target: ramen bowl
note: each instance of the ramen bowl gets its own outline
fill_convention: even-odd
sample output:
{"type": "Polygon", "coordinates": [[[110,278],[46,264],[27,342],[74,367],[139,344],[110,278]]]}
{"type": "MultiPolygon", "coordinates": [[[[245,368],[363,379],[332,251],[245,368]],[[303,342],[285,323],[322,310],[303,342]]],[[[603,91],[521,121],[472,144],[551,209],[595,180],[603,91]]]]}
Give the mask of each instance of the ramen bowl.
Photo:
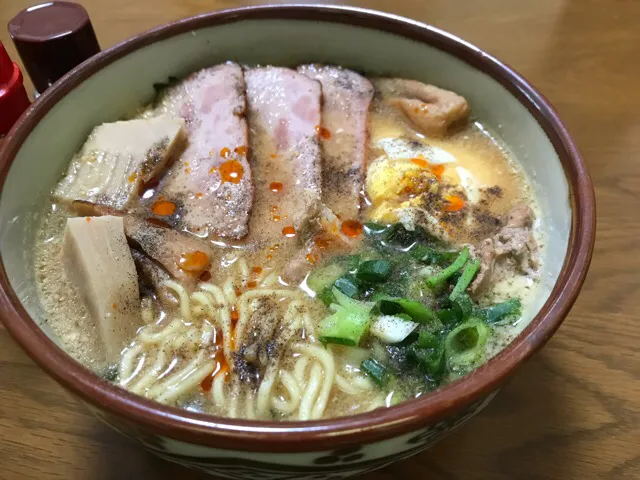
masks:
{"type": "Polygon", "coordinates": [[[550,104],[513,70],[469,43],[431,26],[380,12],[333,6],[285,6],[279,5],[214,12],[175,22],[136,36],[87,60],[47,90],[25,113],[7,137],[0,156],[1,182],[0,220],[1,240],[0,301],[3,321],[12,336],[41,367],[106,423],[165,459],[228,478],[339,478],[376,469],[424,450],[481,411],[520,365],[544,345],[563,321],[577,297],[588,268],[594,243],[595,209],[592,184],[583,161],[567,131],[550,104]],[[308,422],[266,422],[216,417],[162,405],[130,393],[96,376],[65,353],[48,325],[36,291],[32,259],[33,234],[43,202],[94,125],[120,118],[153,98],[153,85],[229,59],[250,64],[295,65],[306,62],[334,63],[369,73],[413,78],[454,90],[468,99],[476,116],[498,133],[522,165],[532,183],[548,226],[541,285],[528,326],[501,352],[471,374],[432,393],[392,407],[352,416],[308,422]]]}

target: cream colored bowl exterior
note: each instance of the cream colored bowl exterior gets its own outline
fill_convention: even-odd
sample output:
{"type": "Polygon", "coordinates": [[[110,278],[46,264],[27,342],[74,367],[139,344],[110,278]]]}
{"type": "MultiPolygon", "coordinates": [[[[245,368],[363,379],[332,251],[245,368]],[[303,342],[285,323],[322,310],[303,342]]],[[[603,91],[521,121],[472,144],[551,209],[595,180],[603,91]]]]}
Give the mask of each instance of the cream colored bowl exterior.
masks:
{"type": "MultiPolygon", "coordinates": [[[[155,43],[137,50],[98,71],[58,102],[38,124],[21,148],[10,170],[0,204],[1,236],[0,252],[11,284],[30,315],[51,338],[55,339],[45,322],[45,316],[36,294],[31,259],[34,226],[44,200],[93,126],[123,117],[153,97],[153,83],[165,81],[169,76],[183,76],[197,69],[231,59],[250,64],[294,65],[305,62],[322,62],[339,64],[372,74],[382,74],[414,78],[456,91],[468,99],[476,116],[498,133],[520,161],[531,180],[545,214],[542,225],[547,237],[541,290],[535,304],[535,312],[545,302],[562,266],[566,254],[571,222],[568,184],[558,157],[545,133],[526,108],[499,83],[461,60],[425,44],[377,30],[335,23],[294,20],[245,20],[230,24],[191,31],[155,43]]],[[[146,434],[92,407],[95,414],[124,433],[139,439],[149,448],[168,459],[230,478],[256,479],[295,478],[336,478],[378,468],[424,449],[481,409],[492,398],[493,394],[450,418],[403,436],[346,450],[302,453],[244,453],[240,451],[213,449],[146,434]]]]}

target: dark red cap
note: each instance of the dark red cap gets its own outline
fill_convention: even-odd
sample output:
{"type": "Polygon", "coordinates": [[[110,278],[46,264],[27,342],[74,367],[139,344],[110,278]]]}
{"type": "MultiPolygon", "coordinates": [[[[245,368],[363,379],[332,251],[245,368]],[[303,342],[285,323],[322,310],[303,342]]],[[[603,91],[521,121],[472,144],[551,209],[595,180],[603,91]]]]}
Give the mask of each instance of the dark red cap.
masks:
{"type": "Polygon", "coordinates": [[[53,83],[73,68],[100,51],[98,41],[86,10],[79,4],[62,1],[56,1],[33,6],[19,12],[8,24],[8,30],[26,69],[36,89],[41,93],[53,83]]]}
{"type": "Polygon", "coordinates": [[[1,41],[0,44],[0,135],[5,135],[10,129],[18,118],[26,109],[30,103],[23,84],[23,78],[20,70],[16,64],[12,62],[1,41]]]}

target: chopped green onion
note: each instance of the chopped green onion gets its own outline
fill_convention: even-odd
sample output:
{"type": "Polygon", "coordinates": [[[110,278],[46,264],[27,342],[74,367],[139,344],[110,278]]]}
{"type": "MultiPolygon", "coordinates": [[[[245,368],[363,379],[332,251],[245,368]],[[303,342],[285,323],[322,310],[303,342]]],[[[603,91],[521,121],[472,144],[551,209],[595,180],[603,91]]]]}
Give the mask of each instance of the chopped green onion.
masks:
{"type": "Polygon", "coordinates": [[[329,264],[319,268],[314,269],[309,275],[307,279],[307,284],[309,288],[318,294],[328,287],[331,288],[335,281],[345,273],[346,268],[335,261],[329,264]]]}
{"type": "Polygon", "coordinates": [[[473,279],[477,272],[480,266],[480,260],[475,260],[473,261],[469,261],[465,266],[462,274],[448,298],[452,300],[465,291],[473,279]]]}
{"type": "Polygon", "coordinates": [[[473,303],[470,297],[465,293],[455,296],[451,301],[452,311],[456,317],[458,321],[465,321],[471,316],[473,309],[473,303]]]}
{"type": "Polygon", "coordinates": [[[361,365],[361,369],[376,383],[380,386],[383,386],[386,382],[387,370],[384,366],[374,359],[368,359],[363,361],[361,365]]]}
{"type": "Polygon", "coordinates": [[[420,348],[434,348],[438,346],[441,342],[439,335],[433,333],[425,330],[422,330],[419,332],[418,339],[416,342],[416,346],[420,348]]]}
{"type": "Polygon", "coordinates": [[[444,343],[447,360],[450,365],[454,365],[458,367],[468,367],[472,366],[483,358],[484,354],[484,348],[490,332],[490,328],[484,323],[477,319],[471,319],[452,330],[447,336],[444,343]]]}
{"type": "Polygon", "coordinates": [[[332,291],[332,287],[327,287],[318,294],[317,293],[317,298],[321,300],[326,306],[328,306],[335,302],[335,298],[333,295],[332,291]]]}
{"type": "Polygon", "coordinates": [[[454,274],[461,268],[462,268],[467,261],[469,257],[469,251],[466,246],[461,252],[453,263],[448,267],[444,269],[440,272],[432,276],[428,277],[426,281],[427,285],[431,288],[435,287],[450,277],[454,274]]]}
{"type": "Polygon", "coordinates": [[[358,267],[356,273],[356,278],[361,281],[369,283],[380,283],[385,281],[390,277],[392,270],[391,262],[384,260],[371,260],[361,263],[358,267]]]}
{"type": "Polygon", "coordinates": [[[361,302],[350,298],[346,295],[336,288],[333,288],[332,293],[338,302],[330,306],[336,312],[326,317],[320,322],[318,331],[320,341],[324,343],[335,343],[344,345],[355,346],[359,344],[362,337],[368,329],[371,321],[370,312],[374,305],[373,303],[361,302]]]}
{"type": "Polygon", "coordinates": [[[384,299],[379,301],[378,306],[381,313],[385,315],[391,315],[406,314],[415,322],[423,324],[439,324],[440,322],[436,314],[430,309],[418,301],[406,299],[384,299]]]}
{"type": "Polygon", "coordinates": [[[498,304],[486,308],[480,309],[475,313],[489,324],[498,322],[508,317],[519,315],[521,308],[521,303],[519,299],[515,298],[512,298],[502,303],[498,304]]]}
{"type": "Polygon", "coordinates": [[[457,257],[459,253],[450,251],[440,251],[424,245],[416,245],[411,251],[411,255],[416,259],[431,265],[439,265],[446,262],[447,263],[453,262],[457,257]]]}
{"type": "Polygon", "coordinates": [[[351,298],[357,295],[359,290],[358,286],[353,279],[348,276],[344,276],[337,279],[334,284],[334,287],[344,294],[351,298]]]}
{"type": "Polygon", "coordinates": [[[455,314],[453,309],[444,309],[436,312],[437,315],[441,322],[446,325],[453,325],[459,322],[459,317],[455,314]]]}
{"type": "Polygon", "coordinates": [[[440,343],[433,348],[411,348],[408,353],[409,357],[415,360],[423,372],[429,375],[434,380],[438,381],[445,369],[446,364],[443,344],[440,343]]]}

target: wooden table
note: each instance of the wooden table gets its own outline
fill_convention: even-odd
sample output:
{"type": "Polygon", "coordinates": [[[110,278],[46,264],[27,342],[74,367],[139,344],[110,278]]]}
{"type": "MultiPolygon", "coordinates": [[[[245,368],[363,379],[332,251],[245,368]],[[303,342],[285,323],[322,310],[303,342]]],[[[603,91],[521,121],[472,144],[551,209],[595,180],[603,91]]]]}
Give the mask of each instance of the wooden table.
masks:
{"type": "MultiPolygon", "coordinates": [[[[640,256],[637,250],[640,240],[640,2],[632,0],[467,0],[366,0],[357,2],[359,6],[380,9],[428,22],[465,38],[515,67],[544,93],[557,108],[582,149],[595,182],[598,205],[598,235],[593,263],[581,297],[559,332],[480,416],[424,454],[365,477],[370,480],[423,478],[436,479],[640,479],[640,256]]],[[[27,358],[0,325],[0,479],[47,478],[106,479],[139,478],[195,479],[204,477],[153,457],[93,418],[27,358]]],[[[189,15],[240,5],[240,1],[84,0],[103,48],[148,28],[189,15]]],[[[0,0],[1,24],[30,3],[24,0],[0,0]]],[[[0,34],[11,55],[17,57],[6,32],[0,34]]]]}

